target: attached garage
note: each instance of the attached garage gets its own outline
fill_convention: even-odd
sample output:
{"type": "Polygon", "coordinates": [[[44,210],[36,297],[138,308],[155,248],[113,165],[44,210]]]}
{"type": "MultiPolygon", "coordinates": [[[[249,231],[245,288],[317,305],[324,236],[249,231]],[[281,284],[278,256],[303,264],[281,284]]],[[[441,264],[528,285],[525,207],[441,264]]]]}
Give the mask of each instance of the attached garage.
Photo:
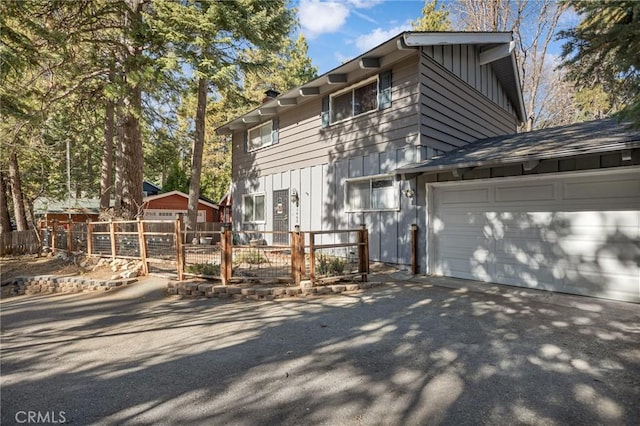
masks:
{"type": "Polygon", "coordinates": [[[431,275],[444,276],[640,303],[640,130],[632,130],[612,118],[519,134],[500,136],[479,140],[424,162],[404,166],[395,172],[404,180],[415,180],[419,204],[424,202],[425,213],[418,223],[424,237],[418,249],[425,255],[419,269],[431,275]]]}
{"type": "Polygon", "coordinates": [[[640,303],[640,169],[622,171],[604,171],[558,175],[499,179],[477,182],[454,182],[430,185],[429,192],[432,204],[430,219],[431,272],[435,275],[448,276],[640,303]]]}

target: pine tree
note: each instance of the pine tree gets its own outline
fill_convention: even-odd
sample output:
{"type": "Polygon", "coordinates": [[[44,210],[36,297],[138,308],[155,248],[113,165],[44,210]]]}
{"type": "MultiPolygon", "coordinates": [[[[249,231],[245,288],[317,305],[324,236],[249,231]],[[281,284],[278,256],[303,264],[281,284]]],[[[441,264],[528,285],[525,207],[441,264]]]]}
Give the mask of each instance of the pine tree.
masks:
{"type": "Polygon", "coordinates": [[[449,19],[449,11],[443,6],[438,6],[438,0],[425,0],[425,4],[422,10],[422,17],[415,21],[410,22],[414,31],[451,31],[451,23],[449,19]]]}
{"type": "Polygon", "coordinates": [[[578,26],[570,30],[561,32],[559,37],[566,40],[562,55],[563,61],[562,66],[568,70],[569,78],[577,84],[581,89],[603,87],[605,92],[610,94],[610,103],[615,106],[620,105],[622,118],[629,119],[635,127],[640,127],[640,52],[640,2],[628,0],[624,1],[595,2],[582,0],[572,0],[567,3],[572,6],[582,19],[578,26]]]}

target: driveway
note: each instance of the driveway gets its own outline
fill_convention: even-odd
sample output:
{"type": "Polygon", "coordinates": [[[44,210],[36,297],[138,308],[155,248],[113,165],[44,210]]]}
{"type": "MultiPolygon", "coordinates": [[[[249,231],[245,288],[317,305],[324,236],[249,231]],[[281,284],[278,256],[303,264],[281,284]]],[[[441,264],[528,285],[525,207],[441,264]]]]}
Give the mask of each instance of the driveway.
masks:
{"type": "Polygon", "coordinates": [[[20,297],[2,301],[1,396],[3,425],[22,423],[32,414],[34,419],[82,424],[193,424],[284,425],[509,424],[579,425],[590,424],[636,424],[640,418],[640,305],[463,282],[423,279],[412,281],[401,275],[384,277],[390,282],[359,294],[273,301],[187,300],[164,298],[160,292],[165,282],[156,277],[114,293],[20,297]]]}

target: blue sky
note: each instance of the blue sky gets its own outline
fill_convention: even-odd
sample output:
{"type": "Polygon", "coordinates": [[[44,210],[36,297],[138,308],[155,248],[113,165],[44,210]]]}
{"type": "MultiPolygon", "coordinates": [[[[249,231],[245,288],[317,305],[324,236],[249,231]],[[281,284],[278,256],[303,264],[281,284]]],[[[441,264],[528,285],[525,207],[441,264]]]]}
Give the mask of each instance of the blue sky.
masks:
{"type": "MultiPolygon", "coordinates": [[[[411,21],[421,17],[424,0],[293,0],[293,6],[297,8],[302,33],[306,36],[309,48],[309,56],[318,70],[319,75],[324,73],[380,44],[403,31],[411,29],[411,21]]],[[[575,23],[575,14],[568,14],[561,20],[560,26],[565,28],[575,23]]],[[[557,42],[551,47],[550,54],[555,55],[559,54],[561,42],[557,42]]],[[[445,0],[447,4],[456,3],[445,0]]]]}
{"type": "Polygon", "coordinates": [[[300,31],[306,36],[309,47],[309,54],[320,75],[334,68],[343,62],[353,58],[403,31],[410,29],[410,21],[419,18],[425,0],[396,0],[392,1],[370,0],[296,0],[293,5],[297,7],[301,26],[300,31]]]}

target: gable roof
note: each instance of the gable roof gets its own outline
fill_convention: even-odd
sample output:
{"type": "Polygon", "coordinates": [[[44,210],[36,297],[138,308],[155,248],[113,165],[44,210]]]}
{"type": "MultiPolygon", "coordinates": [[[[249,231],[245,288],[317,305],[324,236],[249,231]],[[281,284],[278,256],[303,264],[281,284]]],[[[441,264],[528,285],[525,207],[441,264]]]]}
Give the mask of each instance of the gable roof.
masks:
{"type": "Polygon", "coordinates": [[[519,163],[527,161],[533,161],[625,150],[640,147],[640,130],[629,129],[625,123],[618,123],[616,119],[604,119],[516,134],[493,137],[475,141],[438,157],[418,163],[406,165],[396,170],[396,174],[421,173],[435,173],[454,169],[519,163]]]}
{"type": "MultiPolygon", "coordinates": [[[[181,191],[174,190],[169,192],[150,196],[144,197],[143,202],[145,203],[150,201],[159,199],[164,198],[170,196],[177,195],[182,197],[188,200],[189,196],[181,191]]],[[[215,209],[219,209],[219,206],[210,200],[200,195],[199,199],[199,203],[213,208],[215,209]]]]}
{"type": "Polygon", "coordinates": [[[415,54],[421,46],[448,45],[472,45],[481,46],[480,61],[491,66],[515,109],[518,119],[523,122],[526,116],[514,51],[515,44],[511,32],[403,32],[355,58],[300,86],[294,88],[263,104],[249,112],[216,129],[217,134],[229,134],[236,130],[242,130],[252,127],[285,109],[308,102],[312,98],[329,94],[358,80],[373,69],[382,69],[392,64],[415,54]]]}

